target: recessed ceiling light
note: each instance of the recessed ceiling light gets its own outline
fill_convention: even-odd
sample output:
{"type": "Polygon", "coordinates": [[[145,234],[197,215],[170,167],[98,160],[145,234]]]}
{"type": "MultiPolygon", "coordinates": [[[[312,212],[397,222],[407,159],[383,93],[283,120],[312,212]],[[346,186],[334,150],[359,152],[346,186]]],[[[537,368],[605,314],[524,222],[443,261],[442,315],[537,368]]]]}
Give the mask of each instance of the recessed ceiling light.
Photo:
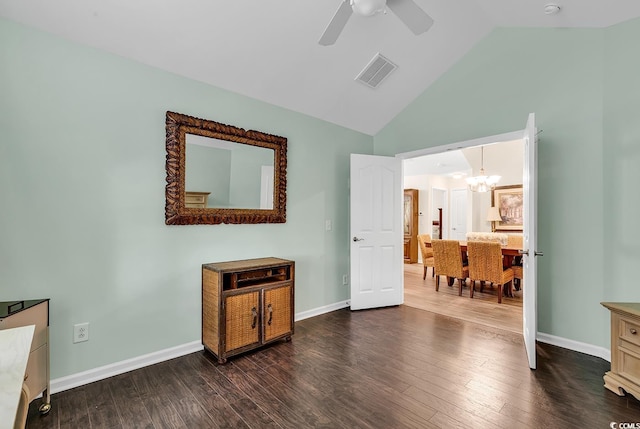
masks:
{"type": "Polygon", "coordinates": [[[560,9],[561,9],[559,5],[555,4],[548,4],[544,6],[544,13],[548,15],[553,15],[559,13],[560,9]]]}

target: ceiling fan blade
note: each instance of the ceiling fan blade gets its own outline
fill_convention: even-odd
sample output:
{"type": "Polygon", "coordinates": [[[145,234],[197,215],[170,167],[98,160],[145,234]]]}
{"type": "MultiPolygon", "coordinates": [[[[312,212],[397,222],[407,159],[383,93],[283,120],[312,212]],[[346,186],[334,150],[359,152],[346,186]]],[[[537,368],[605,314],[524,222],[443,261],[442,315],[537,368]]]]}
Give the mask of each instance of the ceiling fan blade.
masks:
{"type": "Polygon", "coordinates": [[[387,0],[387,6],[414,34],[418,35],[427,31],[434,23],[433,19],[425,12],[412,0],[387,0]]]}
{"type": "Polygon", "coordinates": [[[334,44],[345,26],[353,11],[348,0],[343,0],[331,21],[329,23],[319,41],[320,45],[326,46],[334,44]]]}

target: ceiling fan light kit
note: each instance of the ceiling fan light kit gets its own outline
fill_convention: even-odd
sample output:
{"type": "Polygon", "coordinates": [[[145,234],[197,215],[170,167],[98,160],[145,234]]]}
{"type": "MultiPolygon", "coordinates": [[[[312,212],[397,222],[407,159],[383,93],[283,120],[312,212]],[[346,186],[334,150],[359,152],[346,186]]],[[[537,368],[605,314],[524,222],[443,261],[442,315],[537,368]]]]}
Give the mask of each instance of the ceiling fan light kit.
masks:
{"type": "Polygon", "coordinates": [[[427,14],[412,0],[343,0],[333,17],[327,26],[318,43],[324,46],[333,45],[346,25],[350,17],[354,13],[363,16],[372,16],[380,12],[386,12],[386,6],[416,35],[426,32],[433,24],[433,19],[427,14]]]}
{"type": "Polygon", "coordinates": [[[350,4],[354,13],[363,16],[371,16],[380,12],[384,11],[386,4],[386,0],[350,0],[350,4]]]}
{"type": "Polygon", "coordinates": [[[553,15],[559,13],[561,8],[560,7],[559,5],[555,4],[546,4],[544,7],[544,13],[547,15],[553,15]]]}

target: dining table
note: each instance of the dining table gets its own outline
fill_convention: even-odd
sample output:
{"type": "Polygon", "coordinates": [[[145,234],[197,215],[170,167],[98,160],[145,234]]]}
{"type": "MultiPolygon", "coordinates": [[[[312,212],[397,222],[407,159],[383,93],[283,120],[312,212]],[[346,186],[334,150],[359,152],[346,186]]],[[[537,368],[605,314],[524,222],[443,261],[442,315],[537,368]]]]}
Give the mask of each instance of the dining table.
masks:
{"type": "MultiPolygon", "coordinates": [[[[516,247],[507,245],[502,245],[501,249],[503,257],[503,265],[504,269],[512,267],[514,263],[518,264],[519,260],[522,255],[520,247],[516,247]]],[[[463,261],[466,263],[468,261],[467,252],[467,241],[459,241],[463,261]]],[[[453,284],[454,279],[452,278],[448,280],[449,285],[453,284]]],[[[426,243],[427,247],[431,247],[431,242],[426,243]]]]}
{"type": "MultiPolygon", "coordinates": [[[[508,260],[508,265],[505,266],[511,266],[515,257],[523,255],[521,253],[521,247],[515,247],[506,245],[502,245],[501,248],[503,257],[508,260]]],[[[467,250],[467,241],[459,241],[460,247],[463,254],[463,258],[466,258],[467,250]]],[[[427,247],[432,247],[430,242],[426,242],[427,247]]]]}
{"type": "MultiPolygon", "coordinates": [[[[506,245],[502,245],[501,247],[503,258],[503,266],[506,268],[511,267],[516,257],[520,257],[522,256],[520,247],[514,247],[506,245]]],[[[460,241],[460,247],[463,254],[463,260],[466,259],[467,249],[467,241],[460,241]]]]}

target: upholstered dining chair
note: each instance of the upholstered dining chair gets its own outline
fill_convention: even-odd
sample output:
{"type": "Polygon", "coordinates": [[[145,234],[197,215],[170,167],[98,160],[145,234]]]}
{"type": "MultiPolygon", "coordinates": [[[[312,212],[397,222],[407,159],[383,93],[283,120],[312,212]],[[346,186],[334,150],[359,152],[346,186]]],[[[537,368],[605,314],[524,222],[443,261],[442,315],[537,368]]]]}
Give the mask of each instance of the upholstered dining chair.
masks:
{"type": "Polygon", "coordinates": [[[514,273],[514,285],[516,290],[518,290],[522,289],[523,273],[523,266],[521,265],[514,265],[511,267],[514,273]]]}
{"type": "Polygon", "coordinates": [[[520,234],[509,234],[507,240],[507,246],[509,247],[522,249],[523,245],[523,236],[520,234]]]}
{"type": "MultiPolygon", "coordinates": [[[[514,273],[514,285],[516,290],[520,290],[522,283],[523,275],[522,260],[522,256],[517,256],[513,258],[513,262],[512,266],[514,273]]],[[[520,234],[516,234],[512,235],[508,235],[508,242],[507,246],[513,248],[523,249],[523,236],[520,234]]]]}
{"type": "Polygon", "coordinates": [[[435,276],[434,259],[434,255],[433,248],[427,246],[427,243],[431,244],[431,236],[428,234],[422,234],[417,236],[420,248],[422,260],[424,268],[423,273],[423,280],[425,279],[428,271],[428,267],[432,267],[432,276],[435,276]]]}
{"type": "Polygon", "coordinates": [[[481,281],[481,290],[484,282],[490,282],[498,286],[498,303],[502,303],[503,285],[509,286],[509,295],[511,295],[511,288],[514,278],[514,273],[511,267],[504,269],[503,267],[501,243],[493,242],[481,242],[471,241],[467,243],[467,248],[469,263],[469,277],[471,281],[470,292],[470,297],[473,298],[475,281],[481,281]]]}
{"type": "Polygon", "coordinates": [[[462,255],[459,241],[455,240],[450,240],[432,239],[432,246],[434,254],[434,259],[436,282],[436,291],[439,291],[439,282],[440,276],[446,276],[448,278],[458,279],[459,283],[459,295],[462,295],[462,289],[466,278],[469,278],[469,268],[463,264],[462,255]]]}

